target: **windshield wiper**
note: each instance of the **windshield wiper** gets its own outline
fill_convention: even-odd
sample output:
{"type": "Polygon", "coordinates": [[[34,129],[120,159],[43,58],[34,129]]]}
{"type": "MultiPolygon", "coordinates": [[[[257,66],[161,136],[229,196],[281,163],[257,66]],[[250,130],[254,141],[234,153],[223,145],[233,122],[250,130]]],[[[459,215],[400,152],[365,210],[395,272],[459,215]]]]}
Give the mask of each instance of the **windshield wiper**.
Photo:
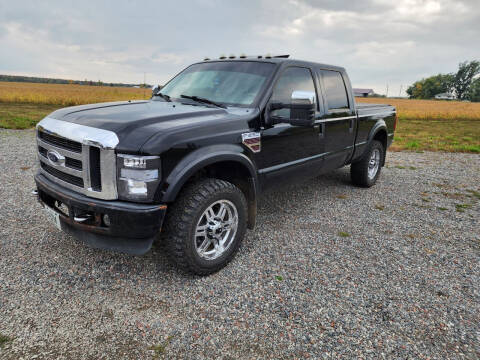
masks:
{"type": "Polygon", "coordinates": [[[202,97],[186,95],[183,94],[179,96],[182,98],[184,98],[194,100],[194,101],[212,105],[223,108],[226,108],[226,106],[222,104],[215,102],[206,98],[202,98],[202,97]]]}
{"type": "Polygon", "coordinates": [[[168,102],[171,102],[170,96],[162,93],[159,90],[158,92],[154,94],[154,96],[158,96],[161,97],[168,102]]]}

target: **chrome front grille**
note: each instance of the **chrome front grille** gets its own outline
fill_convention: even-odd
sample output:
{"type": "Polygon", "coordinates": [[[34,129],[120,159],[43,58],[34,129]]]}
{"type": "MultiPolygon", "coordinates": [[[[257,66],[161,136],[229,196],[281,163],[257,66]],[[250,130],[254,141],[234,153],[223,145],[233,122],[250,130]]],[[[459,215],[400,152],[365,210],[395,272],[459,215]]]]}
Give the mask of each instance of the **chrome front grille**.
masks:
{"type": "Polygon", "coordinates": [[[79,187],[82,188],[84,187],[84,182],[82,177],[75,176],[64,172],[57,169],[56,168],[49,165],[42,161],[41,162],[41,168],[49,174],[63,181],[68,183],[79,187]]]}
{"type": "Polygon", "coordinates": [[[38,156],[40,163],[40,172],[48,178],[70,189],[92,197],[109,200],[117,199],[116,174],[116,157],[114,149],[118,142],[118,138],[113,132],[58,120],[46,117],[37,126],[37,136],[38,156]]]}
{"type": "Polygon", "coordinates": [[[48,133],[41,131],[38,133],[38,137],[43,141],[49,144],[71,151],[79,153],[83,152],[82,151],[82,144],[78,142],[74,141],[58,136],[52,135],[48,133]]]}

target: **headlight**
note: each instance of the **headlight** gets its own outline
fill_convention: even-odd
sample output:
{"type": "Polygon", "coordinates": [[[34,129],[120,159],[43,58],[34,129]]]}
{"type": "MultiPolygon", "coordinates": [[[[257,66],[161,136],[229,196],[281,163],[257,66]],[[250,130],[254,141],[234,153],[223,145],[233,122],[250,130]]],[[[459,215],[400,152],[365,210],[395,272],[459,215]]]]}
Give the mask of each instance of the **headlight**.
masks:
{"type": "Polygon", "coordinates": [[[147,202],[152,200],[158,185],[161,179],[161,165],[159,156],[138,156],[134,155],[118,154],[117,157],[118,194],[120,199],[147,202]]]}

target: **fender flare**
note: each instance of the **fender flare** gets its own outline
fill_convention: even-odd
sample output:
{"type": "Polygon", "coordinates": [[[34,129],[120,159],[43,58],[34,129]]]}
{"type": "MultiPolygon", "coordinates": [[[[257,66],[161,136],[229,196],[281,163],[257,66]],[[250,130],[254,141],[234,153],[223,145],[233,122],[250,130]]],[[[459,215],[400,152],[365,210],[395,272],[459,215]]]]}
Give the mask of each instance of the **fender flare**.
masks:
{"type": "Polygon", "coordinates": [[[181,160],[170,173],[166,179],[166,181],[169,185],[162,197],[162,202],[173,202],[180,191],[189,178],[198,171],[206,166],[219,162],[226,161],[232,161],[240,163],[248,169],[253,184],[253,195],[256,199],[256,194],[259,187],[258,178],[255,165],[244,153],[244,149],[238,145],[229,145],[214,145],[201,148],[190,153],[181,160]]]}
{"type": "Polygon", "coordinates": [[[370,131],[367,142],[370,143],[374,138],[379,131],[384,130],[387,135],[388,135],[387,126],[384,120],[380,118],[372,128],[370,131]]]}
{"type": "MultiPolygon", "coordinates": [[[[380,131],[384,131],[386,136],[388,136],[388,129],[384,119],[379,119],[376,123],[372,128],[367,139],[367,144],[369,145],[380,131]]],[[[369,146],[367,146],[364,152],[361,157],[365,156],[367,150],[368,150],[369,146]]],[[[385,160],[385,156],[384,156],[382,164],[382,166],[384,166],[385,160]]],[[[386,152],[386,147],[385,150],[386,152]]]]}

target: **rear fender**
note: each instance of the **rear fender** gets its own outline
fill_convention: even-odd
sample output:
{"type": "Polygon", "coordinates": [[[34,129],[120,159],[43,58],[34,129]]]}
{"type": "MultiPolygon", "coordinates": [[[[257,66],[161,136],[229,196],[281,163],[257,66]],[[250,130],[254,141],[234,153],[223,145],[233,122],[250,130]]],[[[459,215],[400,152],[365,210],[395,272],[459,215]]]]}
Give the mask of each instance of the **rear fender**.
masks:
{"type": "MultiPolygon", "coordinates": [[[[387,139],[387,133],[388,135],[387,126],[384,120],[385,119],[379,119],[376,123],[372,128],[369,134],[367,142],[369,144],[374,140],[376,136],[382,132],[384,133],[385,139],[387,139]]],[[[362,157],[366,155],[366,151],[368,150],[369,146],[368,147],[367,145],[366,150],[362,156],[362,157]]],[[[384,166],[385,161],[385,157],[384,155],[382,166],[384,166]]],[[[385,152],[386,150],[386,144],[384,144],[385,148],[385,152]]]]}

